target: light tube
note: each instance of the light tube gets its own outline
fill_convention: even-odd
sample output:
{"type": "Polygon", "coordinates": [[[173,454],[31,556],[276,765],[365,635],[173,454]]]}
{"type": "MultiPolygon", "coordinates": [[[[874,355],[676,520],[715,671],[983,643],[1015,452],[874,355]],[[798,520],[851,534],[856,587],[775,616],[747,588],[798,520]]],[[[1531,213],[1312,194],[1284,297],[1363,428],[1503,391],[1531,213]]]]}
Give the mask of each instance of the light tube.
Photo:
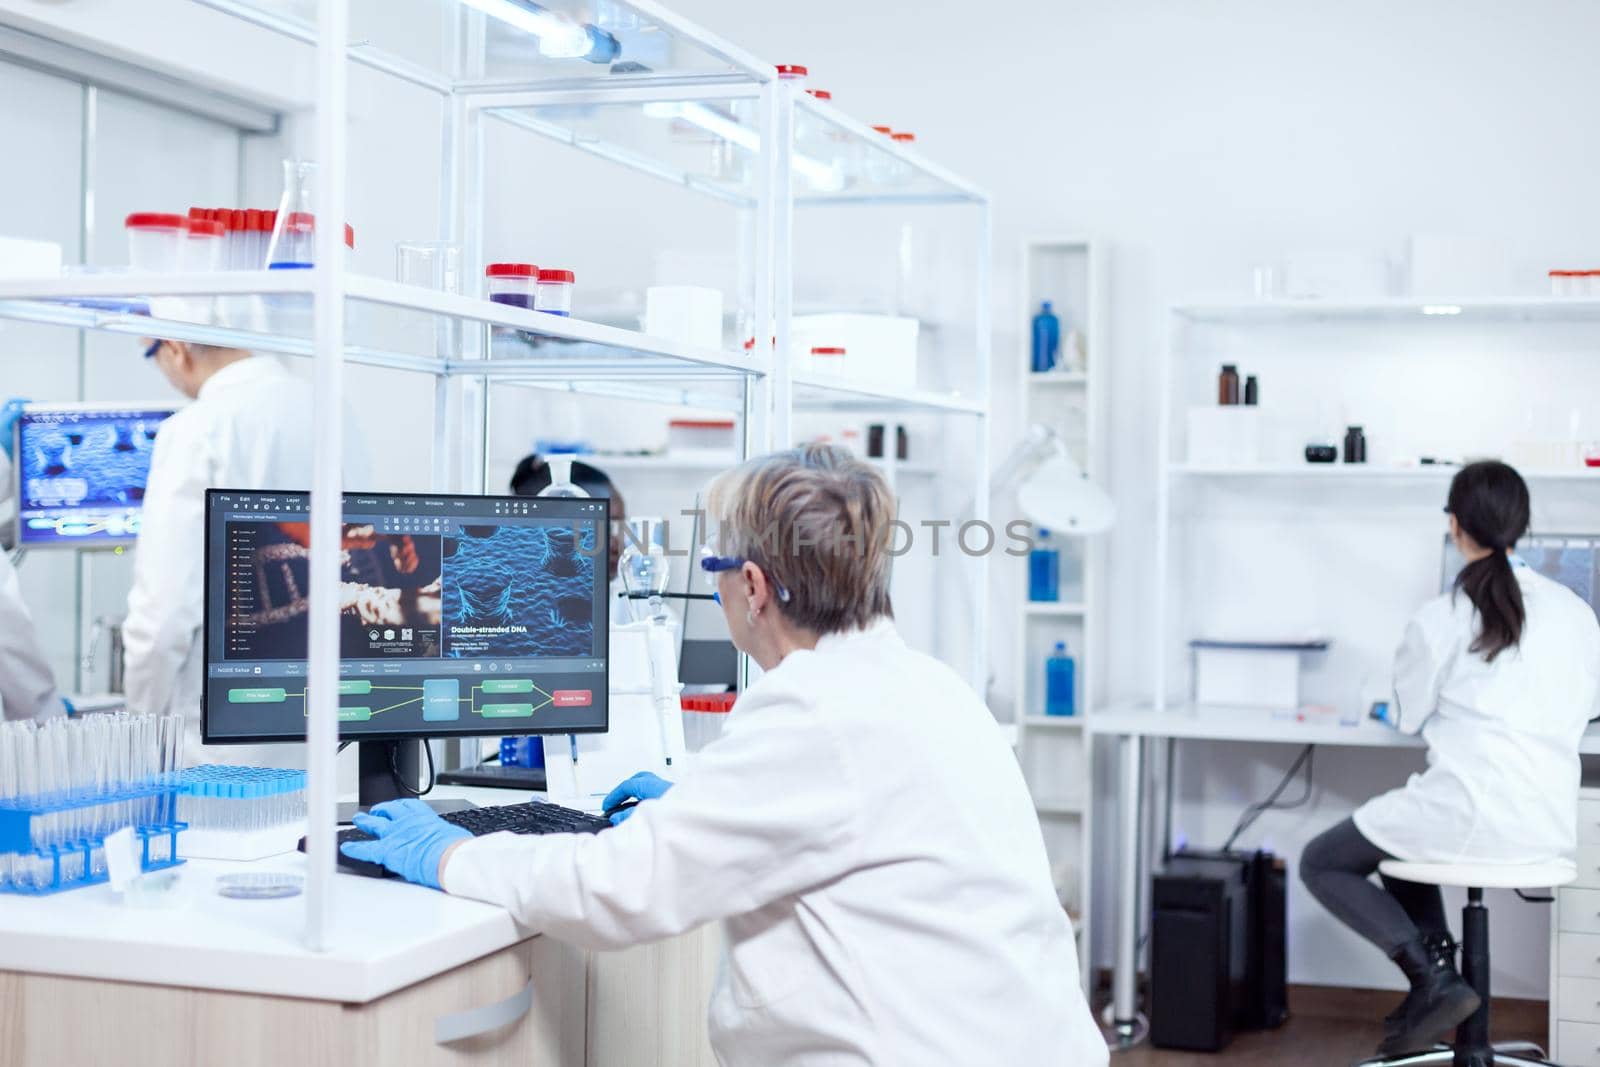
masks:
{"type": "Polygon", "coordinates": [[[540,54],[550,58],[581,58],[587,55],[592,46],[586,29],[564,16],[532,4],[522,4],[509,0],[460,0],[463,4],[538,38],[540,54]]]}
{"type": "Polygon", "coordinates": [[[1425,305],[1421,308],[1423,315],[1457,315],[1461,314],[1463,310],[1461,306],[1457,305],[1425,305]]]}
{"type": "MultiPolygon", "coordinates": [[[[760,153],[760,136],[753,130],[701,103],[654,102],[644,105],[644,112],[651,117],[684,120],[711,134],[754,154],[760,153]]],[[[843,188],[844,182],[838,168],[796,152],[792,158],[792,166],[815,187],[823,192],[837,192],[843,188]]]]}

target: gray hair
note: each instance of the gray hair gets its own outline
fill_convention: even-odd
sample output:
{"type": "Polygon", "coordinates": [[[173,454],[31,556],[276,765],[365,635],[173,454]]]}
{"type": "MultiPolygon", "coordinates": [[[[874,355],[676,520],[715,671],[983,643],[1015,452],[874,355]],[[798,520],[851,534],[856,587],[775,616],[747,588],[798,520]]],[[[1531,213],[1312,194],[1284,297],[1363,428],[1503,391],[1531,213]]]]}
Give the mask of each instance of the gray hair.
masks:
{"type": "Polygon", "coordinates": [[[820,635],[861,628],[880,617],[892,617],[889,582],[895,499],[878,470],[841,448],[814,444],[753,459],[719,477],[709,490],[708,509],[719,528],[719,551],[749,560],[789,593],[788,602],[778,599],[778,609],[789,622],[820,635]]]}

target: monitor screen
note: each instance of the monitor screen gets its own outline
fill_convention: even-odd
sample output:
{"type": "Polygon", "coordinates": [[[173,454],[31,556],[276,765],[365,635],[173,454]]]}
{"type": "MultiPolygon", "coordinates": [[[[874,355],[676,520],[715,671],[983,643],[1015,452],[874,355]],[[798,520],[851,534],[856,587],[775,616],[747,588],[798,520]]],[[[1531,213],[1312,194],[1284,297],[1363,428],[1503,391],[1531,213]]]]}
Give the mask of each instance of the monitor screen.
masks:
{"type": "MultiPolygon", "coordinates": [[[[1570,589],[1600,614],[1600,578],[1597,574],[1597,567],[1600,563],[1600,535],[1576,535],[1542,534],[1525,536],[1516,549],[1517,555],[1528,565],[1540,573],[1570,589]]],[[[1466,563],[1447,534],[1444,541],[1444,558],[1440,591],[1447,592],[1453,588],[1456,577],[1466,563]]]]}
{"type": "MultiPolygon", "coordinates": [[[[608,726],[608,501],[584,498],[528,498],[346,493],[343,502],[339,709],[340,735],[352,740],[604,731],[608,726]]],[[[207,494],[205,669],[202,730],[206,743],[292,741],[305,737],[309,494],[292,492],[248,492],[212,489],[207,494]]]]}
{"type": "Polygon", "coordinates": [[[157,430],[174,411],[169,407],[117,405],[27,405],[15,424],[15,471],[18,514],[18,544],[22,547],[106,547],[132,543],[138,534],[144,494],[157,430]]]}

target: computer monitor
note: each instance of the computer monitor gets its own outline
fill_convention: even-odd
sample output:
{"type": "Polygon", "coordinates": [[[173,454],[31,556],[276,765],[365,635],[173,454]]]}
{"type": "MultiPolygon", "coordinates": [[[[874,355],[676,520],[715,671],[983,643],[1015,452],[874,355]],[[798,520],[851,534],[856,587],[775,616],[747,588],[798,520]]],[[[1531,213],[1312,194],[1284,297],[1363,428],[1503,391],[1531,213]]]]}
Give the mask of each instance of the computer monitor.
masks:
{"type": "MultiPolygon", "coordinates": [[[[417,741],[453,737],[598,732],[608,729],[608,501],[601,499],[345,493],[343,503],[339,707],[340,739],[362,741],[362,804],[381,801],[392,768],[411,768],[417,741]]],[[[207,491],[205,654],[202,737],[209,744],[301,741],[305,738],[310,497],[304,492],[207,491]]]]}
{"type": "MultiPolygon", "coordinates": [[[[1541,534],[1527,536],[1517,545],[1516,552],[1527,565],[1571,590],[1600,614],[1600,537],[1593,534],[1541,534]]],[[[1456,577],[1465,565],[1465,560],[1456,549],[1452,540],[1447,534],[1444,539],[1441,591],[1447,592],[1454,588],[1456,577]]]]}
{"type": "Polygon", "coordinates": [[[24,548],[75,547],[112,547],[134,543],[138,533],[144,495],[157,430],[175,409],[153,405],[103,404],[46,405],[29,403],[16,421],[14,432],[14,496],[17,503],[17,545],[24,548]]]}

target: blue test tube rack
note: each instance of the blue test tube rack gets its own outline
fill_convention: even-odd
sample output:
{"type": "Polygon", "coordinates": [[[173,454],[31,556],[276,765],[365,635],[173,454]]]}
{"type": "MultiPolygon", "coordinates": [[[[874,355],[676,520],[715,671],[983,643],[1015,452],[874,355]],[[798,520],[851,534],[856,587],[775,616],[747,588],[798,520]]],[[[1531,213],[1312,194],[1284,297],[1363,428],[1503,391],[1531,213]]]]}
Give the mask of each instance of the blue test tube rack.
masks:
{"type": "Polygon", "coordinates": [[[148,873],[182,864],[177,851],[177,835],[186,825],[174,819],[178,782],[170,776],[115,790],[0,800],[0,891],[28,895],[44,895],[107,881],[103,839],[112,831],[131,824],[139,841],[141,868],[148,873]]]}

